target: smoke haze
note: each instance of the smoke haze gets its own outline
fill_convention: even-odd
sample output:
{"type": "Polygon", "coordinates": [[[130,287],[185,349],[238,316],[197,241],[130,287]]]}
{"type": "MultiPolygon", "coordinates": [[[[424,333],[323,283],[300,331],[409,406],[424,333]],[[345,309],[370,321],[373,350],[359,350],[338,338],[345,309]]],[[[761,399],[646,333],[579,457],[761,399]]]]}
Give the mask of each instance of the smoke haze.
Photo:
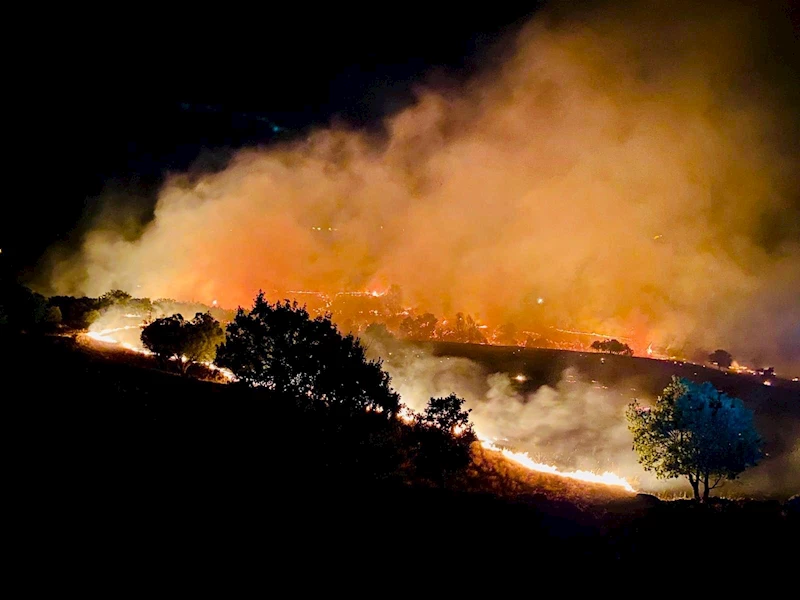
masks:
{"type": "Polygon", "coordinates": [[[47,288],[58,293],[97,295],[120,287],[136,295],[248,306],[257,290],[314,290],[330,293],[401,285],[407,302],[438,314],[465,311],[494,324],[573,326],[631,338],[639,352],[651,342],[675,348],[725,348],[747,361],[755,357],[785,371],[800,368],[800,217],[797,124],[784,83],[793,68],[764,40],[792,36],[778,13],[758,13],[761,3],[692,4],[643,2],[632,8],[629,3],[596,3],[579,11],[560,4],[534,18],[505,48],[502,58],[465,84],[449,89],[420,86],[417,102],[386,120],[384,136],[337,128],[322,129],[295,143],[238,152],[222,172],[172,175],[161,189],[152,219],[142,228],[119,228],[112,206],[85,236],[79,253],[52,256],[47,288]]]}
{"type": "MultiPolygon", "coordinates": [[[[625,478],[639,491],[669,495],[691,494],[691,490],[685,478],[660,480],[642,468],[632,447],[632,436],[627,427],[625,408],[635,398],[647,406],[656,401],[633,380],[607,385],[589,379],[574,367],[567,368],[554,386],[541,385],[532,390],[516,381],[514,373],[490,372],[477,363],[465,358],[431,355],[421,348],[366,338],[367,346],[372,357],[382,357],[384,367],[392,378],[391,385],[399,393],[404,404],[418,412],[423,411],[429,399],[455,393],[465,399],[471,421],[480,435],[515,451],[525,451],[538,462],[554,465],[562,471],[587,470],[599,473],[610,471],[625,478]]],[[[788,497],[800,490],[800,422],[797,418],[797,409],[781,410],[779,398],[770,398],[770,408],[753,397],[746,404],[756,412],[757,429],[767,442],[768,452],[760,464],[746,471],[736,480],[724,482],[716,493],[723,496],[788,497]]]]}

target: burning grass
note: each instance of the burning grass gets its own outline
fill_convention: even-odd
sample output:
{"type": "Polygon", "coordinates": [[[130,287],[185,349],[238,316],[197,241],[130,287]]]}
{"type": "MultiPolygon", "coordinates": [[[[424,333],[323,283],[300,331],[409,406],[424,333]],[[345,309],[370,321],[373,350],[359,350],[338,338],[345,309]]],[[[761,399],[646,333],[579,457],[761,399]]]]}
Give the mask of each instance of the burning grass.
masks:
{"type": "Polygon", "coordinates": [[[524,499],[536,494],[543,495],[551,500],[571,502],[580,508],[589,508],[632,498],[634,494],[621,487],[581,481],[561,476],[529,469],[508,459],[498,451],[485,448],[479,443],[475,443],[472,448],[473,461],[466,474],[464,484],[472,491],[487,492],[504,498],[524,499]]]}

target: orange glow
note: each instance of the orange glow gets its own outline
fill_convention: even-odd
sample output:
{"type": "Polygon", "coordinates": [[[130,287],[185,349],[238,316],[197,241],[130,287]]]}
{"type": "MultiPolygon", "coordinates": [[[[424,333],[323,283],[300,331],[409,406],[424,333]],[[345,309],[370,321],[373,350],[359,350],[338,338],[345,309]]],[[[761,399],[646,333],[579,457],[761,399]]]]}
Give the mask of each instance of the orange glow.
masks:
{"type": "MultiPolygon", "coordinates": [[[[120,331],[134,329],[140,329],[142,326],[123,326],[125,327],[110,328],[94,332],[92,331],[86,333],[85,336],[93,341],[118,346],[125,349],[142,355],[149,356],[154,355],[151,351],[139,345],[135,345],[128,342],[121,342],[115,338],[112,334],[120,331]]],[[[237,379],[230,370],[219,367],[212,362],[202,361],[200,363],[211,370],[221,374],[225,380],[231,382],[237,379]]],[[[184,355],[179,359],[184,362],[188,360],[184,355]]]]}
{"type": "Polygon", "coordinates": [[[514,31],[501,60],[456,89],[423,85],[413,100],[384,118],[381,136],[357,127],[321,126],[295,140],[237,151],[220,171],[174,173],[165,180],[152,211],[132,239],[129,224],[119,218],[114,196],[69,256],[60,244],[42,277],[54,293],[97,297],[115,287],[149,298],[204,299],[226,307],[249,306],[260,288],[271,301],[284,299],[285,290],[315,290],[331,299],[341,290],[363,290],[376,300],[394,284],[402,289],[403,305],[444,318],[462,312],[494,328],[513,323],[519,331],[554,332],[622,341],[642,356],[651,340],[654,354],[661,348],[725,348],[734,356],[757,356],[783,373],[797,373],[798,357],[779,349],[796,347],[797,302],[800,250],[788,228],[777,227],[766,249],[764,223],[797,223],[795,164],[798,158],[777,132],[776,123],[798,118],[794,111],[779,112],[781,86],[770,86],[750,61],[751,27],[772,2],[757,2],[751,14],[677,14],[667,23],[640,7],[598,16],[595,24],[566,8],[553,20],[540,14],[514,31]],[[776,94],[753,94],[752,90],[774,89],[776,94]],[[671,44],[652,44],[657,35],[671,44]]]}
{"type": "Polygon", "coordinates": [[[601,474],[581,470],[575,471],[563,471],[552,465],[536,462],[526,452],[515,452],[504,447],[496,446],[491,440],[483,439],[479,437],[481,444],[485,449],[498,452],[508,459],[533,471],[547,473],[588,483],[602,484],[622,488],[629,492],[635,493],[635,490],[627,480],[611,472],[607,471],[601,474]]]}

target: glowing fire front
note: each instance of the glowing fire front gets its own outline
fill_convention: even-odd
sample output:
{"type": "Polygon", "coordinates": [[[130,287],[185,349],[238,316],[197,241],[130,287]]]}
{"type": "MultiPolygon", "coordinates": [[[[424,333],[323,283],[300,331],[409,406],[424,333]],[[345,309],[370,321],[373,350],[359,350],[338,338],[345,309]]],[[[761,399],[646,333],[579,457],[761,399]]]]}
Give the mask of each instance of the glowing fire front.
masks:
{"type": "MultiPolygon", "coordinates": [[[[636,492],[635,488],[624,478],[614,473],[607,471],[601,474],[583,470],[571,471],[562,471],[558,467],[534,461],[526,452],[516,452],[507,448],[497,445],[491,440],[476,432],[479,442],[484,449],[500,453],[507,459],[518,464],[523,467],[533,471],[551,474],[557,476],[589,483],[618,487],[632,493],[636,492]]],[[[407,423],[414,422],[414,412],[404,406],[398,415],[400,419],[407,423]]],[[[455,431],[456,436],[461,432],[455,431]]]]}
{"type": "MultiPolygon", "coordinates": [[[[98,342],[115,345],[146,356],[152,356],[153,352],[145,348],[137,346],[127,342],[121,342],[111,335],[117,332],[134,329],[141,329],[141,325],[130,325],[121,327],[105,329],[100,331],[91,331],[86,333],[86,337],[98,342]]],[[[228,381],[234,381],[236,378],[230,370],[219,367],[211,362],[201,361],[199,363],[211,370],[219,373],[228,381]]],[[[188,360],[184,355],[180,358],[184,363],[188,360]]]]}
{"type": "MultiPolygon", "coordinates": [[[[484,449],[501,453],[505,458],[533,471],[551,474],[557,476],[590,483],[619,487],[631,493],[636,491],[628,481],[622,477],[610,472],[599,474],[589,471],[561,471],[558,467],[534,461],[526,452],[516,452],[504,447],[495,445],[493,441],[480,435],[476,431],[480,443],[484,449]]],[[[121,343],[110,334],[125,330],[141,328],[138,326],[125,326],[93,332],[89,332],[85,335],[94,341],[121,346],[129,350],[145,355],[152,355],[153,353],[144,348],[134,346],[128,343],[121,343]]],[[[228,382],[236,379],[234,374],[228,370],[218,367],[212,363],[203,363],[205,366],[222,374],[228,382]]],[[[415,417],[414,412],[404,406],[398,416],[403,421],[407,423],[413,422],[415,417]]],[[[524,376],[520,375],[515,378],[519,381],[525,381],[524,376]]],[[[456,436],[461,432],[455,431],[456,436]]]]}
{"type": "Polygon", "coordinates": [[[479,437],[480,443],[484,449],[499,452],[508,459],[528,469],[539,472],[552,474],[562,477],[585,482],[621,487],[629,492],[637,492],[625,478],[608,471],[601,474],[583,470],[571,471],[563,471],[552,465],[536,462],[525,452],[515,452],[507,448],[496,446],[492,441],[479,437]]]}

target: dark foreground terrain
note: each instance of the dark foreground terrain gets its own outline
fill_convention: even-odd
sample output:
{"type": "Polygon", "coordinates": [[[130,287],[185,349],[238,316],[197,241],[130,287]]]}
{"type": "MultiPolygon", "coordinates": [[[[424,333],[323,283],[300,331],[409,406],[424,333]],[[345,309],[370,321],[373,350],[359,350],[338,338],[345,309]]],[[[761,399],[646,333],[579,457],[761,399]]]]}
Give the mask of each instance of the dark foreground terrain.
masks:
{"type": "Polygon", "coordinates": [[[725,579],[758,569],[773,582],[789,576],[786,568],[797,565],[800,510],[795,501],[721,501],[698,507],[687,501],[662,502],[650,496],[622,495],[578,504],[534,488],[514,495],[486,492],[477,485],[438,489],[392,480],[378,482],[355,476],[353,465],[371,460],[348,442],[346,427],[331,435],[331,425],[301,411],[288,399],[161,372],[134,355],[105,353],[81,346],[68,337],[20,337],[5,340],[4,422],[9,433],[8,538],[16,564],[104,576],[137,568],[144,574],[192,567],[195,579],[225,567],[295,582],[295,593],[334,581],[324,574],[333,572],[356,588],[396,580],[481,581],[535,578],[537,587],[558,576],[558,589],[590,585],[582,574],[601,569],[614,578],[641,577],[688,568],[725,579]]]}

